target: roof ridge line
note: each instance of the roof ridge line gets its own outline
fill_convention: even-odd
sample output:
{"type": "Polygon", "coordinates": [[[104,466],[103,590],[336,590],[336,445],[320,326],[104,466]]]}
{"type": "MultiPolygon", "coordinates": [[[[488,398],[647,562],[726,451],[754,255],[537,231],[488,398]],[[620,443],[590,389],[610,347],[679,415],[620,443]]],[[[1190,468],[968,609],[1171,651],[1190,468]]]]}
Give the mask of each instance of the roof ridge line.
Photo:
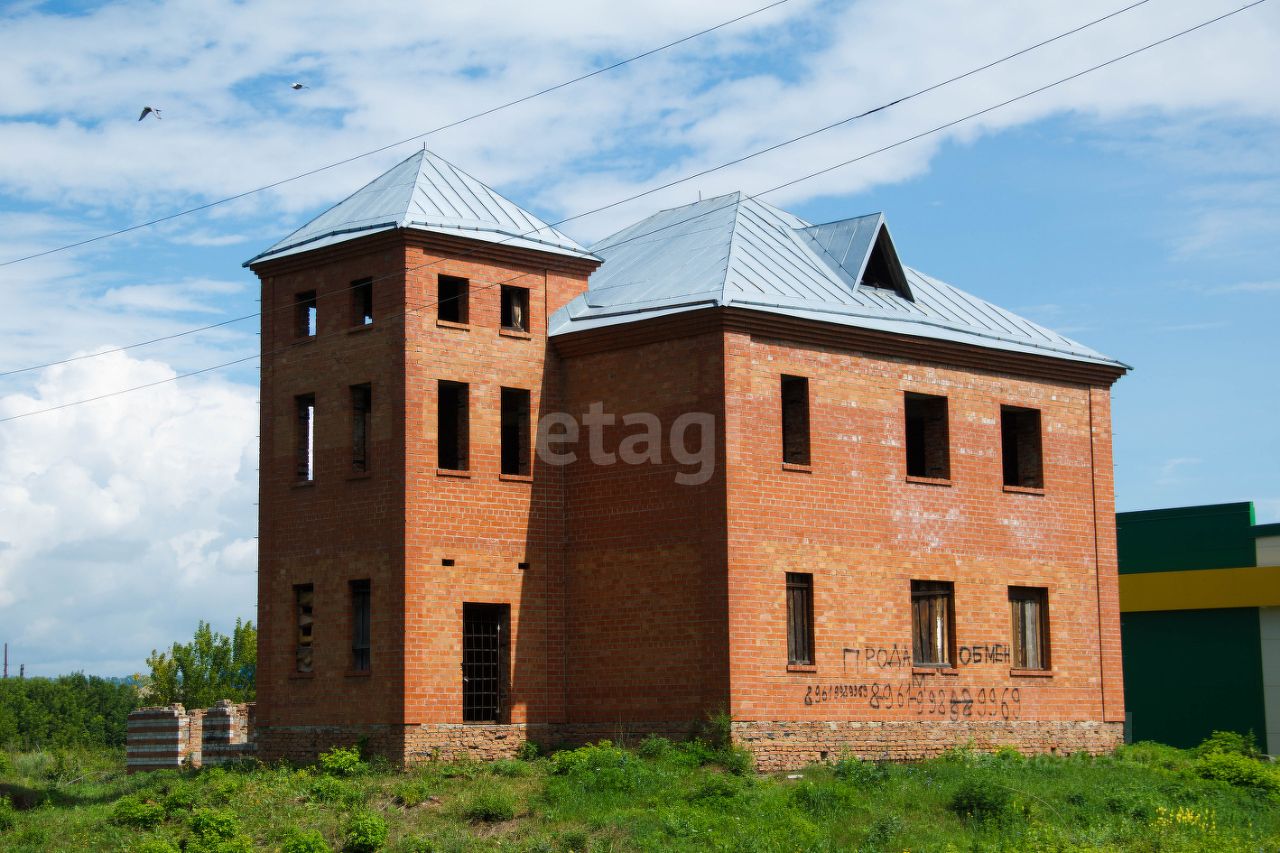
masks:
{"type": "Polygon", "coordinates": [[[741,220],[742,206],[744,199],[741,191],[736,191],[725,195],[732,195],[736,197],[733,207],[733,218],[730,231],[729,248],[726,255],[723,273],[719,285],[719,294],[714,303],[721,306],[729,305],[730,301],[727,292],[727,286],[730,270],[733,266],[739,243],[738,227],[741,220]]]}

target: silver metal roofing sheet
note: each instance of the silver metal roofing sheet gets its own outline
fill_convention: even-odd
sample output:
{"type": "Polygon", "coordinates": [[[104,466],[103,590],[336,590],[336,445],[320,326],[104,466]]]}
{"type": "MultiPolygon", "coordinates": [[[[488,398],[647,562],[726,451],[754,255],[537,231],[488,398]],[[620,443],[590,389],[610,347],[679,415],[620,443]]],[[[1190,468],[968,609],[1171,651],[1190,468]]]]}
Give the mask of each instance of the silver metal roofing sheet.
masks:
{"type": "Polygon", "coordinates": [[[586,249],[468,174],[425,149],[415,153],[245,264],[298,253],[393,228],[408,228],[449,234],[579,257],[593,257],[586,249]]]}
{"type": "Polygon", "coordinates": [[[620,324],[705,307],[731,305],[807,319],[1123,367],[1123,363],[941,281],[904,267],[911,298],[889,289],[862,285],[859,279],[885,225],[881,213],[816,226],[762,202],[735,193],[660,212],[596,244],[591,250],[605,261],[591,276],[588,290],[552,316],[549,331],[553,335],[620,324]]]}

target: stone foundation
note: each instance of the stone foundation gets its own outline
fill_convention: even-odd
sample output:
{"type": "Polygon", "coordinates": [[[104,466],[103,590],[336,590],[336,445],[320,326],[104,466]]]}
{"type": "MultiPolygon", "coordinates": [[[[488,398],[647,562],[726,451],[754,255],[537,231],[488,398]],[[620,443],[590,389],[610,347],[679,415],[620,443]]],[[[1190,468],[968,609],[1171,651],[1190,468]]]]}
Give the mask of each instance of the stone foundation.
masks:
{"type": "Polygon", "coordinates": [[[757,771],[765,772],[797,769],[810,764],[852,756],[868,760],[909,761],[935,756],[949,748],[972,743],[973,748],[986,751],[1009,745],[1026,754],[1046,753],[1067,754],[1080,751],[1097,754],[1113,751],[1123,742],[1123,724],[1092,721],[1016,721],[925,722],[913,721],[826,721],[822,722],[734,721],[732,727],[734,743],[754,753],[757,771]]]}
{"type": "MultiPolygon", "coordinates": [[[[467,760],[489,761],[516,757],[527,740],[545,749],[607,740],[633,747],[650,734],[682,741],[697,731],[693,721],[635,723],[521,724],[448,724],[340,726],[253,726],[254,705],[222,701],[208,710],[187,712],[179,705],[139,709],[129,716],[127,756],[128,772],[218,764],[250,756],[266,761],[315,762],[322,751],[364,743],[365,750],[404,764],[467,760]]],[[[969,744],[982,751],[1009,745],[1026,754],[1086,752],[1096,754],[1112,751],[1123,742],[1123,724],[1088,721],[973,721],[933,722],[909,721],[736,721],[731,724],[734,743],[753,752],[758,772],[783,771],[849,756],[870,760],[908,761],[932,757],[949,748],[969,744]]]]}

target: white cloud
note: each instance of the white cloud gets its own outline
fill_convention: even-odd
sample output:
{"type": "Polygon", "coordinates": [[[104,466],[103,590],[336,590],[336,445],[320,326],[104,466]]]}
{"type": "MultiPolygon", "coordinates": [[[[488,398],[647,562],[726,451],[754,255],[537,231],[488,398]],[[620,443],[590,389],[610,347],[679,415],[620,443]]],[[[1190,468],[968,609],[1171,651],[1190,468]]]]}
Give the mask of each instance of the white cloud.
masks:
{"type": "MultiPolygon", "coordinates": [[[[123,672],[135,670],[149,651],[189,634],[199,618],[224,621],[238,614],[252,619],[255,596],[256,389],[201,377],[0,425],[0,542],[0,619],[13,653],[34,674],[56,672],[59,662],[71,660],[99,671],[133,661],[123,672]]],[[[168,365],[115,354],[41,371],[28,393],[0,397],[0,418],[175,375],[168,365]]]]}

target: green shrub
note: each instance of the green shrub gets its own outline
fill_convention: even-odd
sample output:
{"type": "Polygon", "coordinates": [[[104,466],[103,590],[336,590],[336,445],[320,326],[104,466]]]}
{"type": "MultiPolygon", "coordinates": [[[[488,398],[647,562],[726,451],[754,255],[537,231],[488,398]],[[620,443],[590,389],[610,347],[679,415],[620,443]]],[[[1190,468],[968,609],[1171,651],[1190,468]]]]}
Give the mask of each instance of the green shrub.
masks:
{"type": "Polygon", "coordinates": [[[306,798],[313,802],[343,804],[358,804],[363,801],[363,792],[355,786],[340,779],[328,776],[321,776],[315,778],[306,787],[306,798]]]}
{"type": "Polygon", "coordinates": [[[1143,741],[1137,743],[1121,746],[1116,753],[1122,760],[1168,770],[1176,770],[1187,764],[1187,755],[1184,751],[1171,746],[1149,741],[1143,741]]]}
{"type": "Polygon", "coordinates": [[[1280,775],[1273,769],[1255,760],[1236,753],[1212,752],[1195,761],[1192,768],[1194,773],[1203,778],[1226,782],[1234,786],[1251,789],[1280,799],[1280,775]]]}
{"type": "Polygon", "coordinates": [[[130,848],[133,853],[180,853],[180,849],[169,841],[159,838],[146,838],[130,848]]]}
{"type": "Polygon", "coordinates": [[[393,847],[395,853],[438,853],[443,849],[430,839],[420,836],[404,836],[393,847]]]}
{"type": "Polygon", "coordinates": [[[126,796],[117,801],[112,810],[110,820],[113,824],[143,829],[151,829],[159,825],[165,818],[165,808],[157,803],[149,801],[143,801],[136,797],[126,796]]]}
{"type": "Polygon", "coordinates": [[[891,772],[886,764],[878,762],[863,761],[855,757],[846,757],[838,761],[834,768],[834,775],[839,779],[850,782],[861,787],[871,787],[881,785],[890,778],[891,772]]]}
{"type": "Polygon", "coordinates": [[[558,752],[551,757],[549,769],[552,774],[569,777],[575,784],[583,788],[596,791],[634,791],[649,784],[653,778],[653,770],[636,756],[624,750],[614,747],[610,741],[602,740],[598,744],[584,746],[577,749],[558,752]]]}
{"type": "Polygon", "coordinates": [[[348,853],[375,853],[384,847],[388,838],[388,828],[384,818],[372,812],[362,811],[351,816],[344,827],[344,850],[348,853]]]}
{"type": "Polygon", "coordinates": [[[998,820],[1008,815],[1011,810],[1011,797],[1006,789],[990,782],[976,779],[970,779],[963,782],[950,798],[947,804],[949,810],[964,819],[978,821],[998,820]]]}
{"type": "Polygon", "coordinates": [[[652,735],[645,738],[637,745],[636,752],[641,756],[647,758],[659,758],[672,751],[674,745],[668,738],[652,735]]]}
{"type": "Polygon", "coordinates": [[[319,765],[324,773],[334,776],[351,776],[360,774],[367,768],[358,746],[346,747],[334,747],[319,756],[319,765]]]}
{"type": "Polygon", "coordinates": [[[195,837],[203,840],[226,839],[234,838],[240,831],[239,818],[232,812],[224,810],[200,809],[193,813],[188,823],[189,828],[195,837]]]}
{"type": "Polygon", "coordinates": [[[1260,758],[1262,754],[1257,745],[1256,738],[1251,730],[1247,735],[1232,731],[1215,731],[1191,751],[1198,758],[1217,753],[1234,754],[1253,759],[1260,758]]]}
{"type": "Polygon", "coordinates": [[[688,796],[689,800],[694,802],[721,801],[733,798],[744,790],[744,783],[739,777],[722,774],[713,774],[708,776],[692,789],[688,796]]]}
{"type": "Polygon", "coordinates": [[[715,712],[709,712],[695,733],[695,739],[702,740],[708,743],[714,748],[721,749],[730,746],[732,742],[732,716],[726,711],[722,709],[715,712]]]}
{"type": "Polygon", "coordinates": [[[433,793],[434,786],[428,780],[419,778],[401,782],[394,787],[392,793],[398,803],[407,808],[413,808],[427,801],[433,793]]]}
{"type": "Polygon", "coordinates": [[[281,853],[331,853],[331,848],[318,830],[300,830],[295,828],[288,834],[281,847],[281,853]]]}
{"type": "Polygon", "coordinates": [[[878,850],[887,848],[889,844],[902,829],[902,821],[900,817],[894,814],[879,816],[872,824],[864,843],[864,849],[878,850]]]}
{"type": "Polygon", "coordinates": [[[790,798],[792,805],[816,818],[833,817],[848,808],[850,801],[846,792],[830,784],[820,784],[806,781],[798,784],[791,791],[790,798]]]}
{"type": "Polygon", "coordinates": [[[0,752],[0,775],[6,775],[12,772],[13,768],[13,763],[9,756],[6,752],[0,752]]]}
{"type": "Polygon", "coordinates": [[[460,806],[460,814],[466,819],[473,822],[498,822],[510,820],[515,816],[516,802],[512,793],[505,788],[494,785],[477,784],[462,800],[460,806]]]}
{"type": "Polygon", "coordinates": [[[180,812],[192,812],[197,804],[197,797],[194,791],[187,788],[179,788],[169,792],[162,800],[162,805],[167,816],[172,816],[180,812]]]}
{"type": "Polygon", "coordinates": [[[532,761],[537,759],[540,755],[541,750],[536,742],[526,740],[518,747],[516,758],[522,761],[532,761]]]}
{"type": "Polygon", "coordinates": [[[14,826],[15,822],[15,812],[11,800],[7,797],[0,797],[0,832],[6,832],[14,826]]]}
{"type": "Polygon", "coordinates": [[[513,778],[529,777],[533,771],[529,764],[516,760],[498,760],[488,764],[488,770],[491,775],[513,778]]]}

